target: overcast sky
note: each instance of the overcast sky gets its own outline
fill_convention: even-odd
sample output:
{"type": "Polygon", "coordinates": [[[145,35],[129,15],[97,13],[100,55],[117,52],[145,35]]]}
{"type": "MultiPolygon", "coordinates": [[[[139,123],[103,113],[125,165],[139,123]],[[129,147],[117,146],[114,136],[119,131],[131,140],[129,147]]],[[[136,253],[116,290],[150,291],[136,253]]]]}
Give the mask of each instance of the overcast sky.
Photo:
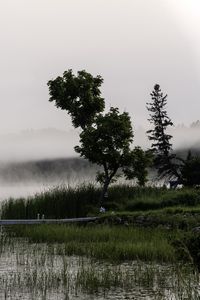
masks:
{"type": "Polygon", "coordinates": [[[100,74],[104,79],[102,90],[108,106],[117,106],[122,110],[130,111],[134,127],[142,126],[147,127],[147,114],[145,103],[150,100],[150,93],[155,83],[159,83],[164,93],[168,93],[168,111],[175,124],[183,122],[187,124],[200,118],[200,0],[195,0],[0,0],[0,133],[15,132],[25,129],[54,127],[67,130],[71,128],[71,121],[65,112],[58,109],[49,101],[47,81],[61,75],[63,71],[70,68],[75,71],[84,69],[94,75],[100,74]]]}

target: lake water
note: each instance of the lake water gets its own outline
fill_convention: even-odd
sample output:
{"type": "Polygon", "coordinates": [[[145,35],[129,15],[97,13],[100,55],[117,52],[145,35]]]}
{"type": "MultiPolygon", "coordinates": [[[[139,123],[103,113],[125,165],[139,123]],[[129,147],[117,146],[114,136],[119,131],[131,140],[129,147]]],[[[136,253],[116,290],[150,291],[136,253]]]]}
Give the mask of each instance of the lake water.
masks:
{"type": "MultiPolygon", "coordinates": [[[[185,266],[162,265],[138,262],[133,261],[120,264],[113,264],[103,261],[96,261],[81,257],[65,255],[64,245],[31,244],[24,240],[13,238],[7,238],[3,231],[0,234],[0,300],[78,300],[126,300],[130,299],[138,300],[142,299],[151,300],[177,300],[181,299],[193,300],[200,299],[199,286],[199,275],[193,272],[189,267],[185,266]]],[[[13,197],[14,198],[31,196],[49,189],[63,184],[73,186],[89,181],[94,183],[96,169],[89,168],[83,163],[75,163],[73,160],[69,162],[62,161],[39,163],[14,164],[0,168],[0,201],[13,197]]]]}
{"type": "Polygon", "coordinates": [[[65,255],[64,245],[53,244],[53,245],[28,243],[25,239],[7,238],[1,231],[0,256],[0,299],[18,300],[20,299],[27,300],[31,299],[46,300],[101,300],[105,299],[110,300],[146,299],[147,300],[163,299],[168,300],[185,299],[192,300],[199,299],[199,277],[186,268],[170,265],[147,264],[133,261],[121,264],[113,264],[103,261],[91,260],[87,258],[74,256],[69,257],[65,255]]]}

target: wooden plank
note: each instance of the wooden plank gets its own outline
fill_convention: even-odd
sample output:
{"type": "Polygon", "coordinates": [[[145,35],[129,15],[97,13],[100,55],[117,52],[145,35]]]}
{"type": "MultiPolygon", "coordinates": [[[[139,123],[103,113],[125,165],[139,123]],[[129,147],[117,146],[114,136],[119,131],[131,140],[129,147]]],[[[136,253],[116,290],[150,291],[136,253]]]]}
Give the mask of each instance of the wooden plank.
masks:
{"type": "Polygon", "coordinates": [[[0,226],[9,225],[26,225],[45,224],[57,224],[72,223],[83,222],[87,222],[94,221],[98,219],[98,217],[87,217],[83,218],[76,218],[58,219],[18,219],[8,220],[6,219],[2,220],[1,218],[0,222],[0,226]]]}

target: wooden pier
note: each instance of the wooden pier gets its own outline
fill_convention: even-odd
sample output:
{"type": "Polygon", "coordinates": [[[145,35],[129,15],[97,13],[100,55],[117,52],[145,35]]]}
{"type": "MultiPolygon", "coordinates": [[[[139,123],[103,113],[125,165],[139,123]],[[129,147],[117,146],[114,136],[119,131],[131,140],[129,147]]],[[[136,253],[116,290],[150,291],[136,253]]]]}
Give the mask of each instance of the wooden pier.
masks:
{"type": "Polygon", "coordinates": [[[98,219],[98,217],[86,217],[82,218],[75,218],[57,219],[9,219],[1,219],[0,222],[0,226],[13,225],[27,225],[46,224],[56,224],[75,223],[79,223],[92,222],[98,219]]]}

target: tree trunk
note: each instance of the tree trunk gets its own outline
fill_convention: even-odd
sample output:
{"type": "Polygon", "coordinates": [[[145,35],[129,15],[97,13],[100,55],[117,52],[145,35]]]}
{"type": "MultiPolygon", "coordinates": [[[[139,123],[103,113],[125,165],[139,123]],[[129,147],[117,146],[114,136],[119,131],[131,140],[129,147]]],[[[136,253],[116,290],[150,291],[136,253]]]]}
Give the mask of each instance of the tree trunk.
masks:
{"type": "Polygon", "coordinates": [[[110,183],[110,178],[107,178],[104,183],[100,198],[100,204],[106,203],[105,202],[106,197],[107,199],[106,194],[107,196],[108,187],[110,183]]]}
{"type": "Polygon", "coordinates": [[[105,179],[103,187],[100,198],[100,205],[104,204],[106,199],[109,197],[107,195],[108,187],[112,179],[115,175],[119,167],[119,166],[118,164],[110,174],[109,175],[108,169],[105,165],[104,167],[105,173],[105,179]]]}

